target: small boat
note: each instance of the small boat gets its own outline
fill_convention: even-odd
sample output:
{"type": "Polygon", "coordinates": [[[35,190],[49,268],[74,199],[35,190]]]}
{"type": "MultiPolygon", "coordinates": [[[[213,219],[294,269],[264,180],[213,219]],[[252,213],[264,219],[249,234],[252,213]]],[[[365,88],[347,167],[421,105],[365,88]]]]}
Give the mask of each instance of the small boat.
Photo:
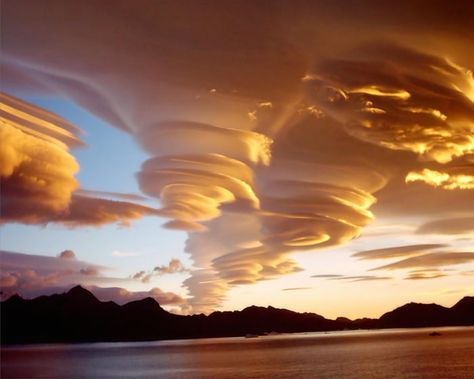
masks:
{"type": "Polygon", "coordinates": [[[441,336],[441,333],[435,331],[430,333],[429,332],[429,336],[441,336]]]}
{"type": "Polygon", "coordinates": [[[245,338],[256,338],[260,336],[257,334],[247,334],[246,333],[245,338]]]}

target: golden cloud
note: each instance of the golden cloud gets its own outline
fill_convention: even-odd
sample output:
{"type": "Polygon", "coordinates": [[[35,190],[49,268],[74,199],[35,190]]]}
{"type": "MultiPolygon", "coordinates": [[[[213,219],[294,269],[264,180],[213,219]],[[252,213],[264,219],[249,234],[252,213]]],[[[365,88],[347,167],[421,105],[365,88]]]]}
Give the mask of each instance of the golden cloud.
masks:
{"type": "Polygon", "coordinates": [[[1,94],[0,138],[2,142],[0,149],[0,176],[2,181],[1,192],[1,222],[19,222],[27,224],[45,224],[49,222],[56,222],[71,226],[98,226],[109,223],[118,223],[125,226],[132,220],[141,218],[145,215],[159,215],[155,209],[126,201],[117,201],[93,197],[94,193],[81,190],[84,195],[78,194],[79,183],[74,176],[80,167],[70,152],[70,148],[84,145],[77,136],[78,129],[56,115],[5,94],[1,94]]]}
{"type": "Polygon", "coordinates": [[[316,105],[326,113],[340,122],[348,133],[360,139],[390,149],[412,151],[425,160],[447,163],[458,157],[474,153],[474,79],[471,71],[439,56],[427,54],[415,50],[387,44],[371,45],[357,52],[351,51],[350,57],[320,62],[313,73],[304,82],[316,105]]]}
{"type": "Polygon", "coordinates": [[[2,143],[0,150],[1,169],[0,174],[2,181],[1,191],[2,201],[2,220],[30,223],[40,223],[67,211],[74,190],[78,188],[78,183],[74,177],[79,168],[77,162],[69,152],[69,146],[67,142],[79,143],[74,134],[59,125],[53,123],[58,117],[45,111],[40,110],[8,95],[2,94],[1,100],[7,104],[2,106],[0,136],[2,143]]]}
{"type": "Polygon", "coordinates": [[[185,282],[195,309],[208,310],[220,304],[230,286],[292,273],[299,269],[291,259],[291,252],[335,246],[352,240],[377,215],[464,214],[471,211],[469,191],[460,189],[467,169],[456,171],[452,167],[473,152],[473,74],[467,69],[444,58],[445,52],[468,66],[474,57],[465,47],[472,30],[470,19],[460,4],[402,5],[398,13],[379,3],[368,7],[349,2],[341,14],[339,3],[307,2],[292,4],[290,13],[282,6],[262,8],[258,3],[232,4],[208,3],[196,8],[173,3],[123,4],[112,12],[102,2],[54,3],[58,12],[51,13],[49,1],[26,4],[6,0],[5,53],[10,84],[30,83],[66,96],[109,123],[130,133],[152,157],[144,163],[138,178],[143,193],[160,200],[164,207],[160,211],[124,202],[85,200],[85,194],[68,192],[73,207],[68,214],[56,216],[61,221],[84,226],[89,218],[86,209],[101,209],[92,220],[96,224],[129,220],[148,214],[166,215],[170,220],[164,227],[190,231],[186,247],[196,269],[185,282]],[[436,187],[428,184],[418,159],[449,178],[436,187]],[[402,49],[386,42],[364,49],[352,50],[354,46],[371,41],[374,28],[382,41],[397,40],[408,45],[402,49]],[[412,172],[424,176],[407,187],[403,179],[412,172]],[[323,17],[327,22],[315,24],[313,16],[323,17]],[[117,39],[116,24],[121,24],[121,38],[117,39]],[[433,26],[443,19],[443,29],[433,26]],[[403,13],[403,33],[399,32],[403,13]]]}
{"type": "Polygon", "coordinates": [[[474,233],[474,217],[461,217],[459,218],[450,218],[440,219],[429,221],[423,224],[417,229],[417,233],[422,234],[445,234],[449,235],[464,234],[474,233]]]}
{"type": "Polygon", "coordinates": [[[474,253],[470,252],[435,252],[437,253],[432,253],[415,256],[393,263],[372,269],[373,270],[392,270],[412,268],[421,268],[432,267],[447,266],[468,263],[474,260],[474,253]]]}
{"type": "Polygon", "coordinates": [[[418,245],[413,245],[397,246],[377,249],[361,251],[353,254],[352,256],[362,260],[381,259],[386,259],[398,257],[408,257],[416,255],[421,255],[427,251],[431,251],[437,249],[449,246],[445,244],[416,244],[418,245]]]}

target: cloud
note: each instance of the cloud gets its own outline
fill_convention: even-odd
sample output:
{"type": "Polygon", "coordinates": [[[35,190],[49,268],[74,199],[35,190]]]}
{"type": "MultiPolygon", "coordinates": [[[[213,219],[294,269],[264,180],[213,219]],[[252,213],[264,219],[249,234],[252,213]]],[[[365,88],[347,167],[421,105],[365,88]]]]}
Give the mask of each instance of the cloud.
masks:
{"type": "Polygon", "coordinates": [[[427,222],[423,224],[417,229],[416,233],[421,234],[446,234],[448,235],[465,234],[474,232],[474,217],[466,217],[464,218],[455,218],[441,219],[427,222]]]}
{"type": "Polygon", "coordinates": [[[146,272],[142,270],[143,271],[140,271],[136,273],[132,276],[133,279],[137,279],[141,280],[146,274],[146,272]]]}
{"type": "Polygon", "coordinates": [[[177,294],[170,292],[166,292],[156,287],[153,288],[148,291],[130,291],[123,288],[115,287],[109,287],[87,286],[87,287],[100,301],[113,301],[118,304],[122,305],[131,301],[141,300],[147,297],[150,297],[156,300],[160,305],[181,304],[185,303],[185,300],[177,294]]]}
{"type": "Polygon", "coordinates": [[[346,275],[328,274],[323,274],[319,275],[314,275],[310,277],[315,278],[323,278],[327,280],[343,281],[352,282],[373,281],[384,280],[388,280],[393,279],[392,277],[382,276],[368,275],[350,276],[346,275]]]}
{"type": "Polygon", "coordinates": [[[154,277],[169,274],[182,273],[186,273],[190,272],[190,269],[186,268],[183,264],[179,259],[174,258],[166,265],[156,266],[153,270],[149,271],[142,270],[132,275],[132,279],[139,280],[144,283],[149,283],[154,277]]]}
{"type": "Polygon", "coordinates": [[[3,288],[8,288],[12,287],[16,285],[18,281],[18,277],[11,273],[7,272],[5,273],[1,273],[0,280],[0,286],[2,289],[3,292],[3,288]]]}
{"type": "MultiPolygon", "coordinates": [[[[93,292],[96,297],[103,301],[114,301],[120,305],[135,300],[140,300],[146,297],[152,297],[162,305],[177,304],[183,305],[186,301],[179,295],[171,292],[167,292],[155,287],[147,291],[132,291],[119,287],[104,287],[103,284],[109,282],[120,282],[125,285],[130,284],[126,279],[107,278],[103,275],[109,268],[70,258],[43,256],[0,251],[0,257],[2,264],[0,275],[0,288],[2,301],[15,293],[27,298],[65,292],[77,284],[84,286],[93,292]]],[[[146,276],[144,270],[140,275],[143,280],[146,276]]]]}
{"type": "Polygon", "coordinates": [[[432,267],[447,266],[468,263],[474,260],[474,253],[470,252],[439,252],[435,253],[431,253],[408,258],[397,262],[375,268],[371,270],[395,270],[399,269],[432,267]]]}
{"type": "Polygon", "coordinates": [[[361,251],[354,254],[352,256],[362,260],[379,259],[385,259],[397,257],[407,257],[415,255],[420,255],[428,251],[450,246],[445,244],[416,244],[418,245],[413,245],[397,246],[385,248],[369,250],[361,251]]]}
{"type": "MultiPolygon", "coordinates": [[[[221,212],[219,208],[222,204],[239,201],[242,206],[251,209],[258,209],[260,204],[253,188],[253,177],[251,168],[243,162],[217,153],[208,153],[200,156],[186,155],[179,156],[157,157],[151,159],[144,163],[138,177],[141,190],[150,196],[159,197],[163,205],[162,214],[174,219],[176,223],[167,225],[176,227],[178,223],[182,227],[198,222],[218,217],[221,212]]],[[[187,142],[187,137],[183,137],[183,143],[187,142]]],[[[204,135],[196,139],[206,138],[204,135]]],[[[191,230],[196,229],[192,225],[191,230]]],[[[172,139],[169,144],[173,145],[172,139]]]]}
{"type": "Polygon", "coordinates": [[[89,266],[89,267],[84,268],[79,270],[80,274],[90,276],[95,276],[99,275],[100,271],[97,268],[89,266]]]}
{"type": "Polygon", "coordinates": [[[291,288],[285,288],[280,291],[294,291],[305,290],[312,289],[312,287],[295,287],[291,288]]]}
{"type": "Polygon", "coordinates": [[[102,266],[96,265],[73,258],[65,258],[63,253],[56,257],[43,256],[0,251],[0,256],[2,264],[1,271],[1,284],[0,288],[4,298],[16,293],[35,296],[41,292],[53,288],[64,286],[70,283],[79,282],[83,282],[84,275],[88,276],[90,280],[94,280],[101,276],[108,269],[102,266]]]}
{"type": "Polygon", "coordinates": [[[60,258],[65,259],[76,259],[76,255],[75,255],[74,251],[70,250],[65,250],[58,254],[59,259],[60,258]]]}
{"type": "Polygon", "coordinates": [[[142,202],[150,200],[150,199],[138,194],[121,193],[105,191],[90,190],[84,189],[79,189],[74,193],[80,196],[87,197],[98,198],[96,197],[105,198],[110,198],[113,200],[123,200],[135,202],[142,202]]]}
{"type": "Polygon", "coordinates": [[[38,223],[60,214],[67,210],[73,191],[79,186],[74,176],[80,167],[69,152],[69,146],[80,145],[80,141],[76,136],[77,131],[57,116],[1,93],[1,99],[4,104],[1,109],[2,116],[1,120],[0,137],[2,141],[2,146],[0,150],[1,165],[0,176],[2,180],[1,192],[2,202],[2,220],[30,223],[38,223]]]}
{"type": "Polygon", "coordinates": [[[424,169],[420,171],[411,171],[406,177],[405,181],[408,183],[418,181],[424,182],[429,185],[436,187],[441,187],[445,189],[474,189],[474,165],[471,167],[467,167],[468,172],[466,172],[459,170],[450,169],[451,172],[431,170],[429,169],[424,169]]]}
{"type": "Polygon", "coordinates": [[[158,275],[189,272],[188,271],[190,270],[184,266],[182,262],[178,259],[175,258],[170,260],[169,264],[165,266],[161,265],[162,266],[156,266],[152,271],[158,275]]]}
{"type": "Polygon", "coordinates": [[[2,180],[1,193],[2,200],[1,205],[2,222],[19,222],[27,224],[45,224],[53,221],[73,227],[82,226],[98,226],[109,223],[118,223],[126,227],[133,220],[138,219],[146,215],[159,215],[156,209],[124,201],[116,201],[93,197],[94,192],[81,191],[86,197],[75,192],[79,185],[74,176],[79,169],[79,165],[69,151],[70,148],[84,145],[77,136],[81,131],[56,115],[5,94],[0,94],[2,100],[0,137],[3,142],[0,151],[0,159],[2,163],[0,174],[2,180]]]}
{"type": "Polygon", "coordinates": [[[387,280],[394,279],[391,277],[383,276],[364,275],[360,276],[346,276],[342,278],[334,278],[329,280],[346,280],[352,282],[370,281],[387,280]]]}
{"type": "Polygon", "coordinates": [[[423,269],[421,270],[416,270],[410,271],[405,279],[406,280],[420,280],[431,279],[435,279],[448,276],[442,271],[437,269],[423,269]]]}
{"type": "Polygon", "coordinates": [[[427,161],[433,161],[444,164],[464,155],[474,153],[474,127],[471,121],[474,116],[474,79],[471,71],[439,56],[428,54],[412,49],[384,43],[370,45],[357,51],[351,51],[348,57],[320,62],[315,69],[312,80],[305,81],[317,106],[340,122],[347,132],[359,139],[391,149],[411,151],[427,161]]]}
{"type": "Polygon", "coordinates": [[[141,191],[164,205],[160,211],[134,203],[135,199],[73,191],[73,169],[66,176],[72,186],[58,210],[9,215],[18,222],[40,223],[50,219],[70,226],[99,225],[111,222],[123,224],[150,214],[168,217],[165,227],[189,232],[186,248],[195,269],[185,281],[194,308],[208,311],[218,306],[232,286],[293,274],[301,269],[290,257],[296,251],[312,251],[344,244],[359,236],[375,216],[442,217],[450,213],[462,218],[474,211],[469,190],[459,188],[472,162],[472,79],[469,69],[474,57],[469,49],[472,24],[462,5],[437,2],[428,7],[415,3],[388,10],[381,2],[366,5],[347,3],[342,13],[340,3],[292,3],[290,13],[280,6],[263,8],[258,3],[238,4],[204,4],[197,8],[175,3],[124,5],[110,12],[107,5],[99,2],[53,3],[57,12],[49,12],[49,2],[28,3],[6,1],[3,51],[9,88],[45,91],[67,97],[85,109],[130,134],[150,156],[137,175],[141,191]],[[435,187],[424,181],[404,183],[409,173],[423,173],[425,169],[448,174],[450,179],[435,187]],[[328,22],[314,24],[314,14],[328,22]],[[373,45],[374,29],[380,42],[373,45]],[[456,63],[444,59],[449,55],[456,63]]]}
{"type": "Polygon", "coordinates": [[[318,275],[313,275],[310,277],[315,278],[334,278],[343,277],[343,275],[337,274],[316,274],[318,275]]]}
{"type": "Polygon", "coordinates": [[[129,202],[79,196],[74,194],[71,199],[68,210],[60,215],[51,217],[45,222],[57,222],[73,228],[78,227],[92,226],[96,227],[111,223],[116,223],[124,227],[130,226],[131,221],[139,219],[145,216],[156,216],[160,215],[159,211],[153,208],[129,202]]]}

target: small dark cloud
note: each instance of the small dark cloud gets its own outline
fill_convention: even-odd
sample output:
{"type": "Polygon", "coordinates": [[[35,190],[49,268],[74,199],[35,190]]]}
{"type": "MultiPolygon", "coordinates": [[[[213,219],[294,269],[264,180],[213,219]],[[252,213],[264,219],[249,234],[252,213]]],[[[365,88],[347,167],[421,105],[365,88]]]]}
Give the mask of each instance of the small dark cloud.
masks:
{"type": "Polygon", "coordinates": [[[346,276],[334,278],[330,278],[327,280],[340,280],[352,282],[369,281],[383,280],[387,280],[392,279],[392,277],[382,276],[364,275],[362,276],[346,276]]]}
{"type": "Polygon", "coordinates": [[[131,277],[134,279],[141,280],[145,275],[146,274],[145,271],[140,271],[136,273],[131,277]]]}
{"type": "Polygon", "coordinates": [[[90,276],[95,276],[99,275],[100,272],[99,271],[96,267],[88,266],[90,267],[85,267],[87,268],[80,269],[80,273],[83,275],[90,276]]]}
{"type": "Polygon", "coordinates": [[[75,255],[74,251],[70,250],[63,250],[58,256],[59,258],[66,259],[76,259],[76,255],[75,255]]]}
{"type": "Polygon", "coordinates": [[[319,275],[314,275],[310,277],[315,278],[323,278],[328,280],[345,281],[355,282],[362,281],[384,280],[392,279],[391,277],[381,276],[370,275],[350,276],[334,274],[323,274],[319,275]]]}
{"type": "Polygon", "coordinates": [[[403,279],[408,280],[419,280],[434,279],[448,276],[446,274],[439,270],[414,270],[416,271],[412,271],[403,279]]]}
{"type": "Polygon", "coordinates": [[[333,274],[321,274],[317,275],[313,275],[310,277],[315,278],[334,278],[343,277],[343,275],[333,274]]]}
{"type": "Polygon", "coordinates": [[[307,290],[312,289],[312,287],[295,287],[291,288],[285,288],[281,290],[283,291],[290,291],[307,290]]]}

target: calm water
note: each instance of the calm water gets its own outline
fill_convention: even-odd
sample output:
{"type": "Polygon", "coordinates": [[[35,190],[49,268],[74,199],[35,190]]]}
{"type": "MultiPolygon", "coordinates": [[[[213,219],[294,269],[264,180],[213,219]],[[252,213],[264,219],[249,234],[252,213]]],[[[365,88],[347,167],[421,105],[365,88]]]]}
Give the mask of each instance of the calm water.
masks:
{"type": "Polygon", "coordinates": [[[3,348],[1,358],[1,378],[154,378],[213,379],[236,378],[362,378],[367,379],[400,378],[420,378],[437,379],[459,378],[474,379],[474,327],[464,328],[435,328],[443,334],[434,338],[427,335],[434,329],[407,329],[296,334],[279,335],[247,339],[243,338],[229,338],[131,343],[115,343],[35,345],[3,348]]]}

